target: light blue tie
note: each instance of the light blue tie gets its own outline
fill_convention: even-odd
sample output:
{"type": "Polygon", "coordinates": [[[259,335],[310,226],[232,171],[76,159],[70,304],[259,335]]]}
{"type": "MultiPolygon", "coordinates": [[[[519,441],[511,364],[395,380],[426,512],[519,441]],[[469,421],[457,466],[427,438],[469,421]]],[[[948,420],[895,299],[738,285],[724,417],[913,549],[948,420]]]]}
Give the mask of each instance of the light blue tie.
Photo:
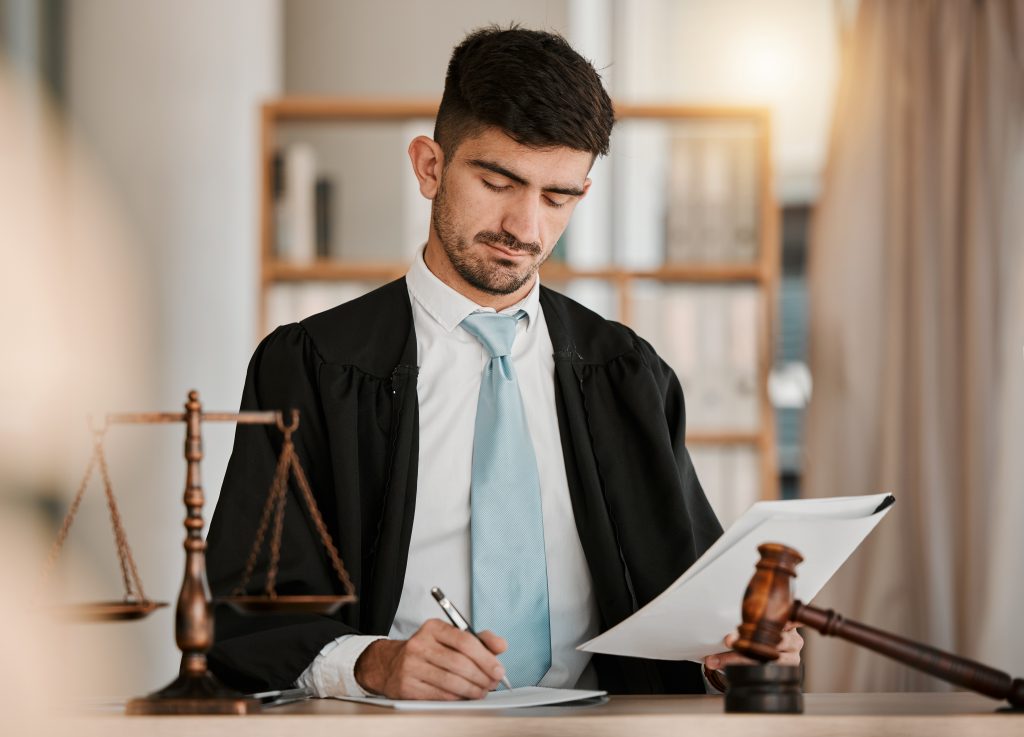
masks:
{"type": "Polygon", "coordinates": [[[510,648],[500,657],[512,687],[536,685],[551,666],[551,649],[547,573],[539,477],[518,383],[510,355],[518,318],[526,314],[522,310],[514,316],[485,312],[470,314],[460,325],[480,341],[491,357],[483,373],[475,425],[471,487],[472,617],[475,630],[489,629],[507,639],[510,648]]]}

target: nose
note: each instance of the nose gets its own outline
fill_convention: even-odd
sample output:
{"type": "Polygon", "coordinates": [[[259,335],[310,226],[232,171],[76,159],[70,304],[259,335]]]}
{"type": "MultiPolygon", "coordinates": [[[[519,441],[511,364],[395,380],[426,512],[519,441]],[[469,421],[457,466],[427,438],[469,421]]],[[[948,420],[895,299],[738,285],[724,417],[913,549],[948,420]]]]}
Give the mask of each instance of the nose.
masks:
{"type": "Polygon", "coordinates": [[[540,224],[541,214],[539,198],[532,192],[524,191],[511,202],[503,217],[502,228],[522,243],[541,243],[541,229],[540,224]]]}

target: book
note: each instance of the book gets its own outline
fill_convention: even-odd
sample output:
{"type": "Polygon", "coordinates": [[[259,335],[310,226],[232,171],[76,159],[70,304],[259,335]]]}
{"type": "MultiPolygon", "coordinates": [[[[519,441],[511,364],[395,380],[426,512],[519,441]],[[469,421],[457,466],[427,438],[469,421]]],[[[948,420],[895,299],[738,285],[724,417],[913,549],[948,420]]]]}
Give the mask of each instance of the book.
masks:
{"type": "Polygon", "coordinates": [[[316,256],[315,195],[316,163],[313,147],[305,143],[295,143],[286,147],[283,154],[283,192],[277,212],[280,240],[277,246],[277,255],[281,260],[296,264],[307,264],[312,262],[316,256]]]}
{"type": "Polygon", "coordinates": [[[331,251],[331,241],[333,232],[332,213],[332,202],[334,195],[333,181],[325,177],[317,177],[315,185],[315,225],[316,245],[315,254],[317,259],[326,259],[330,257],[331,251]]]}

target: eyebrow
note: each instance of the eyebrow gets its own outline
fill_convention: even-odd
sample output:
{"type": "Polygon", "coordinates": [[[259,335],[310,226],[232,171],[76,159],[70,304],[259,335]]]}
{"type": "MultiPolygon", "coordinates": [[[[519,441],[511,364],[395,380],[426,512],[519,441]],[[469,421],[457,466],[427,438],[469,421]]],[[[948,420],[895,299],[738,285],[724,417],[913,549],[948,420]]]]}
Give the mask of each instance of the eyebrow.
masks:
{"type": "MultiPolygon", "coordinates": [[[[529,185],[529,182],[521,176],[514,173],[502,166],[494,162],[480,159],[472,159],[467,162],[473,166],[492,172],[505,177],[521,185],[529,185]]],[[[577,187],[546,186],[542,187],[542,191],[569,196],[581,197],[584,193],[584,189],[577,187]]]]}

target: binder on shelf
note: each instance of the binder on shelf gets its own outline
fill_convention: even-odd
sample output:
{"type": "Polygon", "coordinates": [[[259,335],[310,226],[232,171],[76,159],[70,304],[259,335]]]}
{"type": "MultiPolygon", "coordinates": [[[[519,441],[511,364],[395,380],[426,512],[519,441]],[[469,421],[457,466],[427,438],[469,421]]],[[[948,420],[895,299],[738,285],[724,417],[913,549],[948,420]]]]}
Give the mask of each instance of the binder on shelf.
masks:
{"type": "Polygon", "coordinates": [[[315,202],[316,168],[314,151],[311,145],[303,143],[294,143],[286,147],[281,154],[280,178],[275,187],[275,194],[279,194],[274,203],[275,227],[275,239],[274,250],[276,257],[282,261],[294,264],[308,264],[313,262],[316,256],[316,207],[315,202]]]}
{"type": "Polygon", "coordinates": [[[756,432],[760,422],[758,335],[760,302],[756,288],[748,285],[669,285],[653,283],[635,290],[632,297],[632,321],[637,331],[647,339],[676,373],[683,387],[687,401],[687,426],[691,431],[756,432]]]}
{"type": "Polygon", "coordinates": [[[332,206],[334,194],[334,186],[332,181],[325,177],[317,177],[315,187],[315,222],[316,244],[315,254],[318,259],[326,259],[330,257],[333,232],[332,224],[332,206]]]}
{"type": "Polygon", "coordinates": [[[672,137],[667,189],[665,261],[669,263],[747,264],[756,262],[759,254],[759,184],[761,175],[756,130],[743,123],[731,124],[718,121],[712,123],[692,123],[672,137]]]}
{"type": "Polygon", "coordinates": [[[731,238],[734,251],[730,260],[743,263],[752,263],[757,261],[759,253],[758,243],[759,217],[758,207],[760,174],[759,170],[757,138],[753,136],[741,136],[733,141],[732,169],[734,194],[731,238]]]}
{"type": "Polygon", "coordinates": [[[689,445],[689,453],[708,500],[723,526],[728,528],[747,509],[761,499],[762,481],[758,449],[752,446],[732,445],[689,445]]]}
{"type": "Polygon", "coordinates": [[[692,263],[699,260],[700,203],[696,193],[697,142],[689,137],[677,136],[672,139],[666,203],[666,263],[692,263]]]}

